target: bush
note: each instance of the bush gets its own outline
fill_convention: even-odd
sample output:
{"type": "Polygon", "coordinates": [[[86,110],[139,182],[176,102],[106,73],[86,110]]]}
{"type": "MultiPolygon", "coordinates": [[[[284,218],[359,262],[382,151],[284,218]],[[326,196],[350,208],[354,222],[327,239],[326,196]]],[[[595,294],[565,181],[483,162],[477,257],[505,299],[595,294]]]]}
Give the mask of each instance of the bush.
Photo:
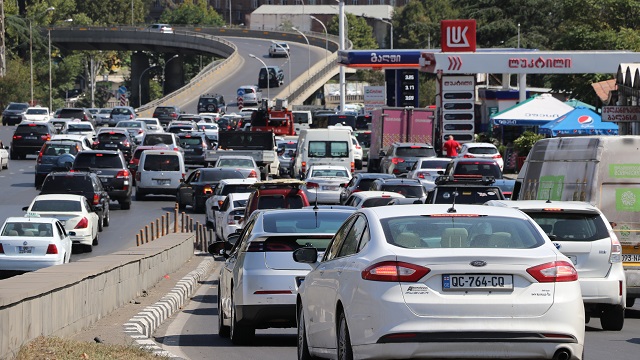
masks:
{"type": "Polygon", "coordinates": [[[524,157],[528,155],[532,148],[535,143],[539,140],[544,138],[544,136],[535,133],[530,131],[525,131],[521,136],[514,141],[514,149],[516,150],[519,157],[524,157]]]}

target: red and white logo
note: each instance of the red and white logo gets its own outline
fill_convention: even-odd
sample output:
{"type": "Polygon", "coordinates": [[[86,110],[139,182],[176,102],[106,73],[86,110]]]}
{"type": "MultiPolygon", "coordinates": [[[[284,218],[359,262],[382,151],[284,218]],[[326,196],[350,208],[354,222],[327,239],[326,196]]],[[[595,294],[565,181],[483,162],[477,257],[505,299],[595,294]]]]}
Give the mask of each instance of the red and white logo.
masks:
{"type": "Polygon", "coordinates": [[[474,52],[476,49],[476,20],[441,20],[441,47],[443,52],[474,52]]]}
{"type": "Polygon", "coordinates": [[[577,121],[578,121],[578,123],[583,125],[586,124],[590,124],[594,122],[593,118],[587,115],[583,115],[579,117],[577,121]]]}

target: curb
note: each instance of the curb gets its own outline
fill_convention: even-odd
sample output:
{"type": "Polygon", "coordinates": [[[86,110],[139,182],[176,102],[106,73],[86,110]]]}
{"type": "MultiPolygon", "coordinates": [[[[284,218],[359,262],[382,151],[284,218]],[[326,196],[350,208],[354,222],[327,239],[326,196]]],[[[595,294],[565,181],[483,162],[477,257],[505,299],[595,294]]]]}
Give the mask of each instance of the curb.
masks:
{"type": "Polygon", "coordinates": [[[124,333],[130,336],[134,344],[149,351],[156,356],[161,356],[176,360],[185,360],[162,349],[156,342],[151,339],[151,336],[162,323],[182,308],[187,300],[192,296],[198,286],[200,281],[205,279],[215,261],[212,257],[207,257],[200,264],[197,269],[192,271],[179,281],[171,291],[153,305],[147,307],[130,319],[127,323],[123,324],[124,333]]]}

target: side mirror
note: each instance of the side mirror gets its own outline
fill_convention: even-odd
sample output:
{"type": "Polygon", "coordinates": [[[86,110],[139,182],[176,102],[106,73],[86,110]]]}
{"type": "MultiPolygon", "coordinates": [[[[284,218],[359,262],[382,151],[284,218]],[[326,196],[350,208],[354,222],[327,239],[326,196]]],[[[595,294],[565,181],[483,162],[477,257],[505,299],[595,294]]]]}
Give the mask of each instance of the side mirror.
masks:
{"type": "Polygon", "coordinates": [[[311,264],[314,264],[318,262],[318,252],[317,248],[313,247],[305,247],[297,249],[293,253],[293,258],[295,262],[311,264]]]}
{"type": "MultiPolygon", "coordinates": [[[[236,231],[237,232],[229,235],[228,234],[227,240],[230,245],[232,245],[236,243],[240,237],[240,232],[236,231]]],[[[240,230],[242,229],[237,229],[240,230]]]]}
{"type": "Polygon", "coordinates": [[[219,211],[219,207],[216,205],[212,205],[211,208],[211,210],[215,211],[219,211]]]}
{"type": "Polygon", "coordinates": [[[22,211],[27,211],[28,210],[28,206],[26,206],[22,208],[22,211]]]}
{"type": "Polygon", "coordinates": [[[70,236],[76,236],[76,232],[74,231],[69,231],[68,234],[70,236]]]}
{"type": "Polygon", "coordinates": [[[379,156],[386,156],[386,155],[385,151],[381,150],[380,149],[379,156]]]}
{"type": "Polygon", "coordinates": [[[443,175],[444,175],[444,171],[440,170],[436,172],[438,173],[436,174],[443,175]]]}
{"type": "Polygon", "coordinates": [[[229,257],[226,251],[230,250],[232,245],[228,243],[223,241],[218,241],[213,243],[208,246],[208,252],[213,255],[215,256],[216,255],[223,256],[225,259],[229,257]]]}

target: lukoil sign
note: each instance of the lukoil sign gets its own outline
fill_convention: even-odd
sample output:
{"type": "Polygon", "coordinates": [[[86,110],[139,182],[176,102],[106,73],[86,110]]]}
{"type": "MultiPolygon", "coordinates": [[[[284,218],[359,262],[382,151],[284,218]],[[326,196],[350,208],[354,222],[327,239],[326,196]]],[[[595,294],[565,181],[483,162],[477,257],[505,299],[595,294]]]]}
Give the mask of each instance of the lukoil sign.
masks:
{"type": "Polygon", "coordinates": [[[476,52],[476,20],[441,20],[441,40],[442,52],[476,52]]]}

